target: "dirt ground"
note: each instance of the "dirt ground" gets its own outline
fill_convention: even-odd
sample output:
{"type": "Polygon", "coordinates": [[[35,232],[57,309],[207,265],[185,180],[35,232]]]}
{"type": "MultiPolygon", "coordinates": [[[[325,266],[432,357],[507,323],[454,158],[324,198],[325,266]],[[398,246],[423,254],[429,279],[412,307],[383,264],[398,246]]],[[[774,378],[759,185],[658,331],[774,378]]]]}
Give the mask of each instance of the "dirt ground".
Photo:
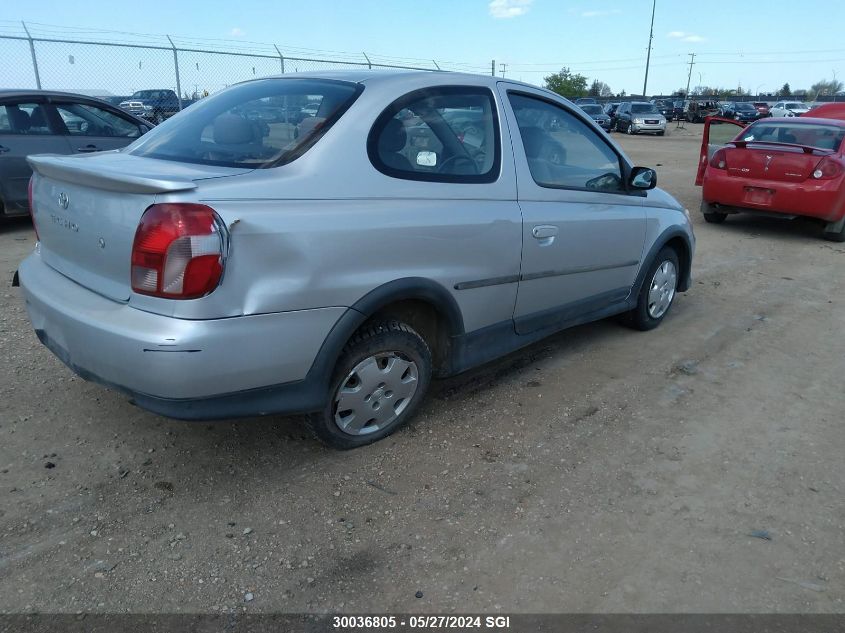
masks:
{"type": "Polygon", "coordinates": [[[310,440],[295,417],[196,424],[170,421],[134,408],[124,397],[77,378],[38,343],[29,326],[20,292],[9,285],[16,265],[34,245],[34,234],[25,220],[0,227],[0,612],[540,612],[845,612],[845,434],[843,420],[845,361],[844,246],[821,241],[819,228],[809,223],[735,217],[720,226],[705,225],[697,211],[701,194],[692,184],[701,126],[678,131],[672,123],[667,137],[615,137],[638,164],[657,166],[660,184],[693,210],[698,239],[693,288],[679,299],[660,329],[639,334],[608,320],[567,331],[484,369],[435,385],[434,392],[410,427],[374,446],[341,454],[310,440]]]}

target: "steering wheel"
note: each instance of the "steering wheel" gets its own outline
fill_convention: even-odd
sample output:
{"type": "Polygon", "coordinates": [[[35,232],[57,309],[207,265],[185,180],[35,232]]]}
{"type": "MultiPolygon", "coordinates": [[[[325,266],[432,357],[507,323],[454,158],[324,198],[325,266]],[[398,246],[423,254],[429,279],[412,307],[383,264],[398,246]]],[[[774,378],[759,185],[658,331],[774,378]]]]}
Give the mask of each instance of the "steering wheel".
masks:
{"type": "Polygon", "coordinates": [[[460,161],[464,161],[472,167],[472,175],[479,175],[479,168],[475,160],[474,160],[469,156],[457,155],[453,155],[443,161],[438,169],[438,173],[447,173],[447,167],[460,161]]]}

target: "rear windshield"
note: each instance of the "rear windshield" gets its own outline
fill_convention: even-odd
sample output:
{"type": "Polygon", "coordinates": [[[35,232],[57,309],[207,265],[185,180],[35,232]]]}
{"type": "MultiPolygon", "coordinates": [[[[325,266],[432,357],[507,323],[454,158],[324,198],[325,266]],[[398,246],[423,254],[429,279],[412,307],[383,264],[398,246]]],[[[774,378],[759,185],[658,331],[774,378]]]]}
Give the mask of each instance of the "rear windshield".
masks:
{"type": "Polygon", "coordinates": [[[249,168],[271,167],[291,162],[310,148],[346,110],[362,91],[360,85],[348,82],[313,79],[267,79],[240,84],[203,99],[184,112],[156,127],[126,149],[132,155],[190,163],[249,168]]]}
{"type": "Polygon", "coordinates": [[[656,114],[658,113],[656,107],[652,104],[638,104],[634,103],[631,110],[634,113],[639,113],[646,114],[651,113],[656,114]]]}
{"type": "Polygon", "coordinates": [[[820,124],[798,124],[786,121],[782,122],[769,122],[761,120],[746,128],[736,139],[748,142],[773,143],[782,143],[805,146],[825,150],[837,150],[845,137],[845,129],[837,126],[820,124]]]}
{"type": "Polygon", "coordinates": [[[601,114],[602,110],[601,106],[592,104],[582,104],[580,107],[585,113],[590,114],[601,114]]]}

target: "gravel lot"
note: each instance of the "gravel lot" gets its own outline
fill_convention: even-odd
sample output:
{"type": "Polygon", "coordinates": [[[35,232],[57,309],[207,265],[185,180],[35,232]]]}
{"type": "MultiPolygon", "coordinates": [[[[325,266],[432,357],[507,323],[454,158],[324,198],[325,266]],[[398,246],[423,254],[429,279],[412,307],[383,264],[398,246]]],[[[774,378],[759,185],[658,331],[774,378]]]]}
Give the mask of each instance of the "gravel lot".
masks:
{"type": "Polygon", "coordinates": [[[615,137],[639,164],[657,166],[660,184],[694,211],[698,240],[693,286],[657,331],[638,334],[607,320],[568,331],[479,371],[440,383],[411,426],[377,445],[344,454],[326,449],[305,435],[297,418],[190,424],[160,418],[131,406],[122,396],[77,378],[38,343],[30,328],[19,290],[8,284],[18,263],[33,246],[34,235],[27,221],[0,226],[0,612],[210,612],[233,611],[429,612],[845,612],[845,483],[842,380],[845,372],[844,246],[821,241],[819,228],[809,223],[733,217],[721,226],[705,225],[697,210],[701,193],[692,184],[702,126],[677,131],[672,123],[667,137],[615,137]]]}

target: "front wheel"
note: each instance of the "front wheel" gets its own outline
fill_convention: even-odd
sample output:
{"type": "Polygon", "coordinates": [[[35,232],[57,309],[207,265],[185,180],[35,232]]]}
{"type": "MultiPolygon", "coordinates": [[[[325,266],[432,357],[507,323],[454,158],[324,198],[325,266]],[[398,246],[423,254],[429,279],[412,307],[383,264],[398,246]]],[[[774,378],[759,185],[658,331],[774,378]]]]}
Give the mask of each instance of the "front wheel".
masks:
{"type": "Polygon", "coordinates": [[[154,116],[154,121],[156,125],[161,124],[164,120],[164,118],[161,112],[156,112],[154,116]]]}
{"type": "Polygon", "coordinates": [[[417,409],[425,396],[431,380],[432,366],[431,352],[425,340],[408,325],[397,321],[387,321],[366,326],[357,332],[347,344],[336,366],[331,385],[331,396],[324,409],[308,416],[308,426],[318,439],[334,448],[345,450],[370,444],[391,434],[407,422],[417,409]]]}
{"type": "Polygon", "coordinates": [[[629,135],[633,135],[635,134],[632,123],[629,123],[627,128],[627,132],[629,135]]]}
{"type": "Polygon", "coordinates": [[[669,312],[676,294],[680,271],[679,261],[676,251],[669,247],[664,247],[656,256],[649,268],[637,298],[637,303],[635,308],[622,316],[622,321],[634,329],[645,331],[656,328],[669,312]]]}

